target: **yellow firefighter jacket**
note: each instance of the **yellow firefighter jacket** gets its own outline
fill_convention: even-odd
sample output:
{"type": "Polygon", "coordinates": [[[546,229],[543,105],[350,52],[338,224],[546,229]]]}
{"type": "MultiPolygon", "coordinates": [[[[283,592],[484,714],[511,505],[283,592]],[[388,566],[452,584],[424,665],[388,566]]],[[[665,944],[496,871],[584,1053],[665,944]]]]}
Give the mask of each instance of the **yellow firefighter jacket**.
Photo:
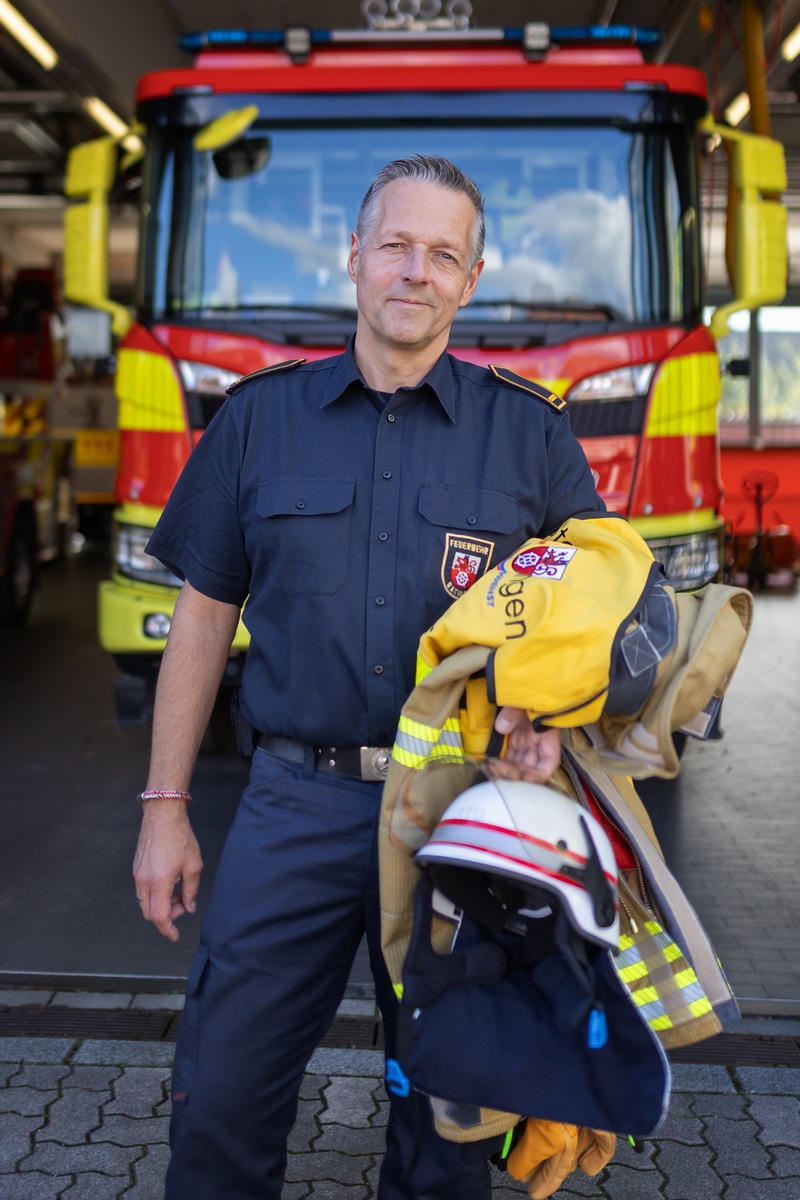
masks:
{"type": "MultiPolygon", "coordinates": [[[[380,845],[382,936],[384,953],[393,983],[398,989],[411,928],[412,897],[418,873],[411,857],[426,841],[447,805],[473,782],[490,746],[497,707],[508,704],[526,709],[534,722],[562,727],[562,766],[550,784],[585,805],[587,789],[636,855],[637,872],[621,879],[621,949],[616,968],[664,1047],[689,1044],[715,1034],[738,1010],[701,922],[663,860],[652,826],[629,776],[674,775],[678,768],[672,734],[680,728],[703,727],[703,715],[724,694],[743,648],[752,617],[752,598],[746,590],[711,584],[695,595],[677,595],[662,586],[647,545],[619,518],[569,520],[555,538],[529,541],[459,599],[420,641],[416,686],[403,709],[382,803],[380,845]],[[608,711],[614,693],[615,653],[622,659],[626,636],[631,637],[627,685],[616,692],[629,701],[643,675],[648,686],[637,707],[620,715],[608,711]],[[644,617],[651,595],[657,596],[652,638],[644,617]]],[[[491,1136],[513,1124],[515,1116],[484,1110],[480,1131],[466,1135],[437,1121],[442,1135],[459,1141],[491,1136]]],[[[433,932],[435,949],[445,954],[451,929],[443,922],[433,932]]]]}

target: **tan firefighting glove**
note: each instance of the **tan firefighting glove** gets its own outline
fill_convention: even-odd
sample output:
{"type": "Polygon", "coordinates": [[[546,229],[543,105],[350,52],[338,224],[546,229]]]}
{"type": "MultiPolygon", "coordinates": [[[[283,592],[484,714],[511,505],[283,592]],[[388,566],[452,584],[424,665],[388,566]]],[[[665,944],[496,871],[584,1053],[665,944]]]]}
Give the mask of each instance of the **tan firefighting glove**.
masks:
{"type": "Polygon", "coordinates": [[[528,1117],[521,1136],[509,1155],[506,1164],[509,1174],[517,1180],[526,1184],[531,1200],[545,1200],[556,1192],[570,1173],[579,1165],[587,1175],[596,1175],[610,1160],[615,1150],[616,1140],[615,1135],[602,1131],[580,1128],[571,1124],[528,1117]]]}

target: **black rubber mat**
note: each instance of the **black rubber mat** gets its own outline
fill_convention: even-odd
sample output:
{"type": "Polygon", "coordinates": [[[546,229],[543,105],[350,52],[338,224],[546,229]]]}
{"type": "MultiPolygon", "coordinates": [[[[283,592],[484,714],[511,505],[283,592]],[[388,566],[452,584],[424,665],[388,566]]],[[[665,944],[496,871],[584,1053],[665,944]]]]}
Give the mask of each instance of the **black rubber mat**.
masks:
{"type": "MultiPolygon", "coordinates": [[[[0,1009],[0,1037],[53,1037],[81,1039],[106,1039],[164,1041],[175,1041],[181,1013],[170,1010],[112,1010],[80,1009],[64,1006],[23,1006],[0,1009]]],[[[740,1066],[764,1066],[800,1068],[800,1036],[740,1034],[723,1034],[692,1046],[672,1051],[667,1055],[672,1062],[740,1066]]],[[[382,1021],[373,1017],[337,1015],[319,1046],[330,1048],[383,1049],[382,1021]]]]}
{"type": "MultiPolygon", "coordinates": [[[[119,1010],[85,1009],[55,1006],[25,1006],[0,1009],[0,1037],[36,1037],[149,1041],[175,1041],[181,1013],[171,1010],[145,1010],[135,1009],[119,1010]]],[[[335,1019],[319,1045],[331,1048],[382,1049],[383,1044],[382,1024],[376,1018],[339,1015],[335,1019]]]]}

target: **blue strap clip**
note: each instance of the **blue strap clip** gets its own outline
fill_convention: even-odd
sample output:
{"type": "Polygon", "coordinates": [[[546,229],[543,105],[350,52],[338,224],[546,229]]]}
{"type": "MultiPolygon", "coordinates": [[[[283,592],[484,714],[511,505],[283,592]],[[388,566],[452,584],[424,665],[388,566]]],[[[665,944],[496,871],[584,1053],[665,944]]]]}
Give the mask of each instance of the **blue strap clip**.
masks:
{"type": "Polygon", "coordinates": [[[385,1084],[387,1091],[396,1096],[407,1098],[411,1090],[411,1085],[410,1081],[403,1071],[396,1059],[386,1059],[385,1084]]]}

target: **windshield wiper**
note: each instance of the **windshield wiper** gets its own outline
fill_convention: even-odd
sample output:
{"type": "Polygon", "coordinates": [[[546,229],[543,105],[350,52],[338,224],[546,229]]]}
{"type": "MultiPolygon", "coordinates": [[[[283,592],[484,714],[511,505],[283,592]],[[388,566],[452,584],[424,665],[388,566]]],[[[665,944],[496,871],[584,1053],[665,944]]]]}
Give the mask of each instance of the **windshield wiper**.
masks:
{"type": "Polygon", "coordinates": [[[268,304],[233,306],[207,306],[191,308],[186,307],[178,309],[172,314],[175,318],[186,317],[229,317],[240,320],[257,319],[268,313],[272,316],[282,313],[293,316],[300,314],[308,314],[313,317],[352,320],[357,316],[356,309],[343,306],[331,306],[308,304],[277,304],[268,304]]]}
{"type": "Polygon", "coordinates": [[[541,321],[577,322],[584,321],[623,321],[624,317],[620,312],[609,305],[584,305],[580,304],[528,302],[515,298],[495,298],[483,299],[476,297],[471,300],[469,309],[481,308],[508,309],[512,311],[517,319],[521,313],[525,318],[541,321]]]}

